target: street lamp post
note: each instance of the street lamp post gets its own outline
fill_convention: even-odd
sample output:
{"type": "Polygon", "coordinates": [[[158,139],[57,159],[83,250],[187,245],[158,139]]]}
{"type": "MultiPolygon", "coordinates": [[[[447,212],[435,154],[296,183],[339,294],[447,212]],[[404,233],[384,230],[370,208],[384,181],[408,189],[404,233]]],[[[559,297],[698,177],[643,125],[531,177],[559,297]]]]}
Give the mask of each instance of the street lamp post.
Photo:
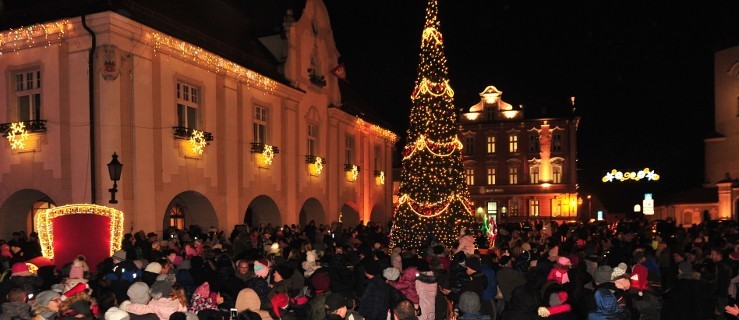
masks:
{"type": "Polygon", "coordinates": [[[119,202],[115,199],[115,195],[117,192],[117,182],[120,178],[123,165],[118,160],[118,155],[114,152],[111,162],[107,164],[108,169],[110,178],[114,183],[112,188],[108,189],[111,194],[111,198],[108,202],[112,204],[116,204],[119,202]]]}
{"type": "Polygon", "coordinates": [[[591,218],[592,220],[592,196],[590,195],[587,196],[588,202],[588,208],[589,206],[588,215],[588,222],[591,218]]]}

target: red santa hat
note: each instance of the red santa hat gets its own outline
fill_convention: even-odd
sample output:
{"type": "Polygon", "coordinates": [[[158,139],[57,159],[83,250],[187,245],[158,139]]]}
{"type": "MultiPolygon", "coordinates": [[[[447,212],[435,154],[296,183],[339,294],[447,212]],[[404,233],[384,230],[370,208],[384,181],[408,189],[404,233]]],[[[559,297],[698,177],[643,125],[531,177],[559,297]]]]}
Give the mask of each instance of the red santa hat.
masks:
{"type": "Polygon", "coordinates": [[[61,296],[61,300],[64,301],[69,298],[79,293],[85,292],[86,289],[88,289],[88,285],[85,283],[80,282],[76,285],[67,291],[61,296]]]}
{"type": "Polygon", "coordinates": [[[647,276],[648,278],[648,269],[642,265],[638,264],[632,267],[632,274],[630,278],[631,287],[639,291],[639,295],[642,295],[642,291],[647,289],[648,283],[647,276]]]}

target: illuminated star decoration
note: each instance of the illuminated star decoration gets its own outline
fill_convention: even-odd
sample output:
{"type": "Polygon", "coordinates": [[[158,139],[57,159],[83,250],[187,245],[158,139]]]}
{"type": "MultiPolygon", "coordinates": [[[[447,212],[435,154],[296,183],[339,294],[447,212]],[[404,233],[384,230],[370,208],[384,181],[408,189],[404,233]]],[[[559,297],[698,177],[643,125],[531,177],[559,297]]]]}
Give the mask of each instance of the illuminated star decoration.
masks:
{"type": "Polygon", "coordinates": [[[274,157],[274,151],[272,146],[268,145],[264,145],[264,147],[263,151],[261,155],[265,164],[267,165],[271,165],[273,161],[274,157]]]}
{"type": "Polygon", "coordinates": [[[313,163],[315,169],[315,173],[316,175],[320,175],[322,173],[323,165],[323,159],[320,157],[315,157],[315,159],[313,163]]]}
{"type": "Polygon", "coordinates": [[[11,124],[10,130],[8,131],[7,138],[11,145],[11,148],[14,150],[18,149],[21,150],[25,149],[25,143],[29,135],[27,131],[23,122],[16,122],[11,124]]]}
{"type": "Polygon", "coordinates": [[[349,171],[351,175],[351,181],[356,181],[358,178],[359,170],[357,166],[358,165],[352,165],[350,170],[349,171]]]}
{"type": "Polygon", "coordinates": [[[385,183],[385,176],[384,171],[380,171],[378,178],[379,178],[379,183],[382,185],[386,184],[385,183]]]}
{"type": "Polygon", "coordinates": [[[199,154],[197,155],[202,155],[207,144],[206,140],[204,136],[204,132],[199,130],[193,130],[190,138],[189,141],[192,147],[192,152],[199,154]]]}

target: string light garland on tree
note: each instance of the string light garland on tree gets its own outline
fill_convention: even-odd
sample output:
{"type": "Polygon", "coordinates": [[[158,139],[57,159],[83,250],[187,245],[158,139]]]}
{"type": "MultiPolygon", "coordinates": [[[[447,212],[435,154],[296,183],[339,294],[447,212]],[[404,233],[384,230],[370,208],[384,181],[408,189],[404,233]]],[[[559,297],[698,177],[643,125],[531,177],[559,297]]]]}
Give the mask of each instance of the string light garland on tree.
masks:
{"type": "Polygon", "coordinates": [[[39,235],[39,240],[43,256],[50,259],[54,259],[53,236],[53,227],[52,220],[58,217],[73,214],[92,214],[104,216],[110,219],[110,252],[111,257],[117,250],[120,250],[124,230],[124,216],[122,212],[112,208],[90,204],[73,204],[47,209],[37,214],[34,220],[36,231],[39,235]]]}
{"type": "Polygon", "coordinates": [[[449,245],[456,241],[463,227],[473,232],[476,228],[475,217],[464,175],[462,163],[462,144],[458,137],[457,111],[453,103],[454,92],[449,82],[442,35],[439,29],[437,0],[429,0],[426,10],[426,18],[422,35],[420,60],[418,68],[418,75],[411,96],[412,105],[408,133],[408,143],[403,150],[403,164],[400,180],[399,201],[394,213],[394,222],[391,234],[391,245],[405,249],[422,248],[434,241],[449,245]]]}

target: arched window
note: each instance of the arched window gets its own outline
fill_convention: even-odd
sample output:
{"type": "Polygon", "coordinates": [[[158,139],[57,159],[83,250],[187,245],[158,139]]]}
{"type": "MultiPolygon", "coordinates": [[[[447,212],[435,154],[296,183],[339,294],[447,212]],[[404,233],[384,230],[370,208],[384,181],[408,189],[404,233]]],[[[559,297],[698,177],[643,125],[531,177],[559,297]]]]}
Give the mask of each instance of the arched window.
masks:
{"type": "Polygon", "coordinates": [[[178,204],[173,204],[170,209],[169,215],[170,217],[170,226],[181,230],[185,229],[185,213],[183,208],[178,204]]]}

